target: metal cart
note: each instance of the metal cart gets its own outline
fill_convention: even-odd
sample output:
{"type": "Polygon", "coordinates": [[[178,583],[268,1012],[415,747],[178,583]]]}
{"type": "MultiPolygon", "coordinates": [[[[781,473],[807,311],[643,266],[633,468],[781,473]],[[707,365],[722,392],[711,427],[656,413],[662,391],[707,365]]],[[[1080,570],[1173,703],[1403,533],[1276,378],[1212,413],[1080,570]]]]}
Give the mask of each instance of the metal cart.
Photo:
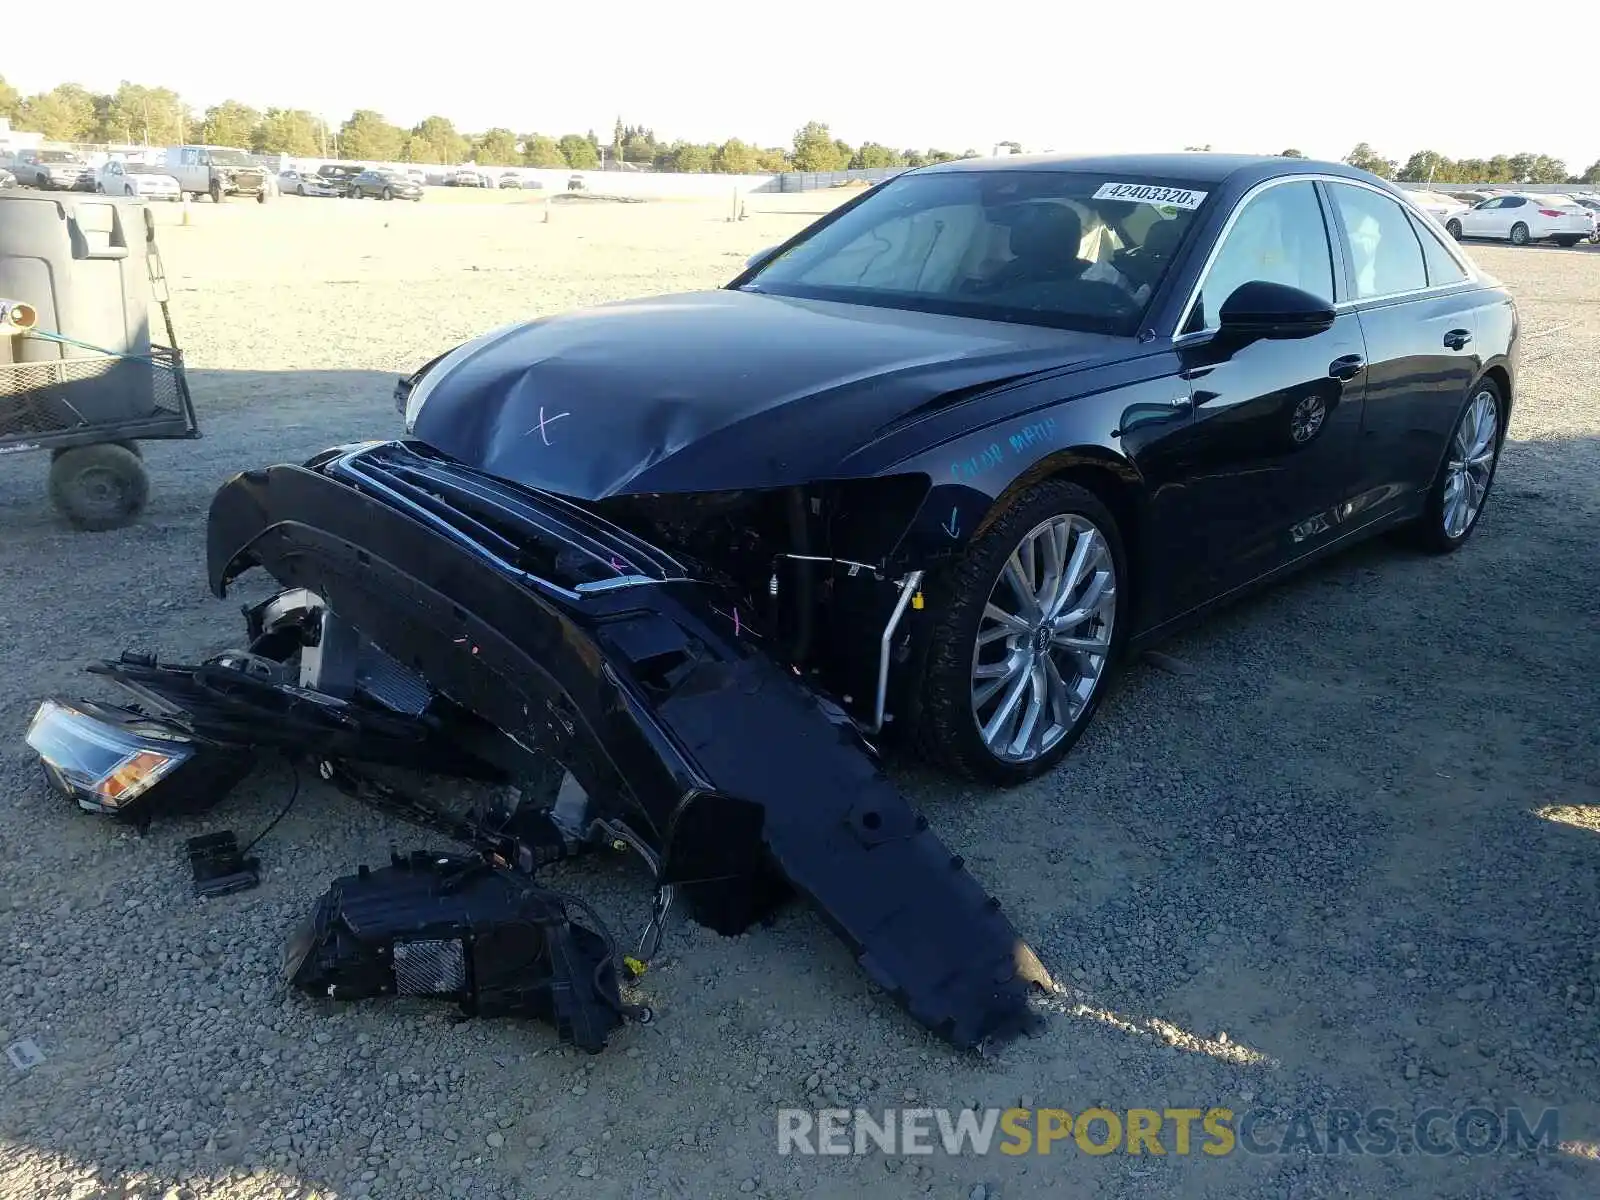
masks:
{"type": "Polygon", "coordinates": [[[53,503],[78,529],[103,531],[129,524],[144,510],[149,490],[149,479],[138,445],[145,440],[199,438],[197,420],[169,310],[169,295],[150,210],[141,203],[99,198],[60,200],[41,196],[56,212],[14,207],[11,192],[0,205],[0,308],[10,305],[9,319],[0,316],[0,461],[28,451],[50,451],[49,494],[53,503]],[[149,339],[148,318],[152,299],[162,315],[166,345],[149,339]],[[127,336],[89,338],[125,327],[127,336]],[[78,337],[74,317],[92,329],[78,337]]]}

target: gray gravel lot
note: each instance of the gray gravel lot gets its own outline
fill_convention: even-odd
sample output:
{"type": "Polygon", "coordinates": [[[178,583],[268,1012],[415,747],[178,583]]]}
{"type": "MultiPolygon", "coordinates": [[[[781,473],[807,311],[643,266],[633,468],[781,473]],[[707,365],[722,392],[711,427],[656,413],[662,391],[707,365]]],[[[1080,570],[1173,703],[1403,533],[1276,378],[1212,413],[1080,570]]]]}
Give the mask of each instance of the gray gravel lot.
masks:
{"type": "MultiPolygon", "coordinates": [[[[200,205],[162,240],[206,439],[147,448],[156,494],[138,527],[103,535],[70,533],[47,506],[40,457],[8,459],[0,471],[0,943],[0,1044],[32,1038],[45,1061],[23,1071],[0,1059],[0,1197],[656,1197],[926,1195],[964,1200],[1076,1195],[1568,1197],[1600,1195],[1600,749],[1600,603],[1600,249],[1471,248],[1518,296],[1529,341],[1517,406],[1493,501],[1469,548],[1443,561],[1372,544],[1232,610],[1164,648],[1189,669],[1134,665],[1064,769],[1014,794],[979,794],[906,769],[901,780],[1066,984],[1045,1033],[987,1060],[955,1054],[874,993],[834,938],[804,908],[736,941],[680,924],[639,990],[659,1015],[594,1058],[562,1051],[542,1025],[451,1021],[448,1008],[398,1002],[332,1008],[282,993],[276,974],[282,939],[334,876],[426,840],[312,783],[262,847],[262,888],[208,904],[190,898],[181,842],[204,829],[259,830],[287,796],[288,770],[271,764],[207,819],[161,824],[141,839],[48,794],[20,735],[42,693],[95,693],[80,664],[132,645],[190,657],[231,643],[239,630],[236,604],[213,601],[203,587],[203,516],[212,491],[230,472],[393,431],[392,378],[454,342],[503,322],[593,301],[721,283],[748,253],[795,230],[825,199],[753,196],[749,221],[725,222],[726,203],[558,206],[510,203],[200,205]],[[779,1157],[773,1128],[779,1104],[1272,1109],[1257,1138],[1274,1142],[1290,1113],[1393,1108],[1402,1127],[1427,1107],[1558,1108],[1561,1148],[1539,1153],[1175,1155],[1087,1155],[1065,1142],[1050,1157],[779,1157]]],[[[618,928],[638,927],[649,890],[627,863],[591,862],[561,873],[618,928]]]]}

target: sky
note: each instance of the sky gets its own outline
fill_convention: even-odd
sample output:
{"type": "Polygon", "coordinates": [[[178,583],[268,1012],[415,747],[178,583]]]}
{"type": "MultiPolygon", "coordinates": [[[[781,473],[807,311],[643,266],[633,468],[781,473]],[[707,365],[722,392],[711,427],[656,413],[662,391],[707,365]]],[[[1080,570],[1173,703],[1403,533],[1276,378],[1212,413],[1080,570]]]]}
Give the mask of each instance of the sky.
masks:
{"type": "Polygon", "coordinates": [[[1515,34],[1515,53],[1500,53],[1498,34],[1451,17],[1451,7],[1405,0],[1344,0],[1332,5],[1151,1],[1089,5],[998,0],[890,5],[870,0],[773,3],[769,0],[518,4],[481,0],[358,6],[346,0],[276,0],[266,7],[217,6],[214,0],[166,0],[132,23],[126,2],[76,0],[70,25],[77,29],[115,29],[116,37],[49,36],[49,19],[33,26],[25,39],[0,39],[0,76],[27,94],[69,80],[106,92],[122,81],[173,87],[196,109],[224,100],[312,110],[335,124],[365,106],[406,127],[437,113],[467,133],[493,126],[557,135],[593,129],[606,141],[616,118],[653,128],[658,138],[788,145],[801,124],[818,119],[847,142],[988,152],[1001,140],[1059,152],[1159,151],[1194,145],[1267,154],[1294,147],[1316,158],[1342,158],[1360,140],[1398,161],[1423,148],[1462,158],[1525,151],[1555,155],[1577,173],[1600,157],[1600,128],[1592,93],[1576,82],[1592,77],[1595,50],[1587,16],[1572,30],[1515,34]]]}

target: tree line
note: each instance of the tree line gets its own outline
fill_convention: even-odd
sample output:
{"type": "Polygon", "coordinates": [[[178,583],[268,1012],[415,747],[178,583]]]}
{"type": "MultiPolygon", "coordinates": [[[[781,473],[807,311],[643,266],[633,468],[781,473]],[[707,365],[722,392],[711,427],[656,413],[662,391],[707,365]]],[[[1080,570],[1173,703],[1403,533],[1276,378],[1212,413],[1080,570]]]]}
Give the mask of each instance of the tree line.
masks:
{"type": "Polygon", "coordinates": [[[408,128],[394,124],[374,109],[359,109],[336,128],[307,110],[269,107],[261,110],[231,99],[195,112],[171,89],[123,82],[112,94],[95,94],[73,82],[24,97],[0,76],[0,114],[18,130],[36,132],[55,142],[165,145],[195,143],[240,147],[263,154],[453,165],[471,161],[480,165],[594,169],[606,160],[666,171],[748,174],[922,165],[977,154],[893,148],[870,141],[856,147],[832,136],[826,123],[808,122],[787,147],[762,147],[734,138],[716,144],[658,140],[652,129],[616,122],[609,142],[603,143],[593,130],[556,136],[497,127],[473,135],[459,131],[447,117],[431,116],[408,128]]]}
{"type": "MultiPolygon", "coordinates": [[[[39,133],[51,141],[166,145],[196,142],[294,156],[449,165],[471,161],[480,165],[594,169],[607,161],[663,171],[742,174],[905,167],[976,156],[977,150],[901,149],[870,141],[854,146],[833,136],[827,124],[813,120],[796,132],[789,146],[761,147],[733,137],[719,144],[661,140],[651,128],[617,122],[605,143],[592,130],[555,136],[496,127],[474,135],[459,131],[448,118],[433,115],[408,128],[391,123],[376,110],[359,109],[336,128],[307,110],[269,107],[262,110],[231,100],[195,112],[171,89],[123,82],[112,94],[96,94],[72,82],[26,97],[0,78],[0,117],[9,118],[14,128],[39,133]]],[[[1342,160],[1385,178],[1410,182],[1457,183],[1600,184],[1600,160],[1573,176],[1563,161],[1544,154],[1522,153],[1455,160],[1430,150],[1417,151],[1403,163],[1385,158],[1363,141],[1342,160]]],[[[1286,149],[1280,156],[1304,158],[1298,149],[1286,149]]],[[[999,147],[1021,150],[1017,142],[1001,142],[999,147]]]]}

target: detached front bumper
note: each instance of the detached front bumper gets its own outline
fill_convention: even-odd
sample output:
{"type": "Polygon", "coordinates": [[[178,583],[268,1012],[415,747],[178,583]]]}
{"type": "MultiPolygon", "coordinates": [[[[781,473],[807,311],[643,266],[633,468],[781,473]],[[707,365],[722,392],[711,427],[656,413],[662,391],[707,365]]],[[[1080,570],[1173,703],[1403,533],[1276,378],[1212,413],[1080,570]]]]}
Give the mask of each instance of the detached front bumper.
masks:
{"type": "MultiPolygon", "coordinates": [[[[744,930],[791,887],[809,897],[869,975],[926,1025],[962,1048],[1007,1038],[1035,1023],[1026,996],[1052,982],[998,906],[884,776],[847,715],[762,651],[763,638],[718,588],[695,580],[678,560],[563,498],[508,485],[403,442],[331,450],[303,466],[278,466],[235,476],[214,497],[208,527],[208,579],[219,597],[241,573],[260,565],[288,589],[307,589],[344,622],[439,692],[524,745],[556,757],[594,799],[650,842],[661,863],[660,884],[674,886],[701,922],[730,935],[744,930]]],[[[338,721],[239,720],[210,687],[187,702],[169,674],[152,665],[106,671],[156,690],[176,725],[213,741],[243,746],[286,745],[334,759],[351,753],[338,721]]],[[[361,742],[403,765],[428,765],[435,749],[406,739],[404,721],[394,739],[361,742]]],[[[264,682],[251,686],[293,708],[310,694],[264,682]]]]}

